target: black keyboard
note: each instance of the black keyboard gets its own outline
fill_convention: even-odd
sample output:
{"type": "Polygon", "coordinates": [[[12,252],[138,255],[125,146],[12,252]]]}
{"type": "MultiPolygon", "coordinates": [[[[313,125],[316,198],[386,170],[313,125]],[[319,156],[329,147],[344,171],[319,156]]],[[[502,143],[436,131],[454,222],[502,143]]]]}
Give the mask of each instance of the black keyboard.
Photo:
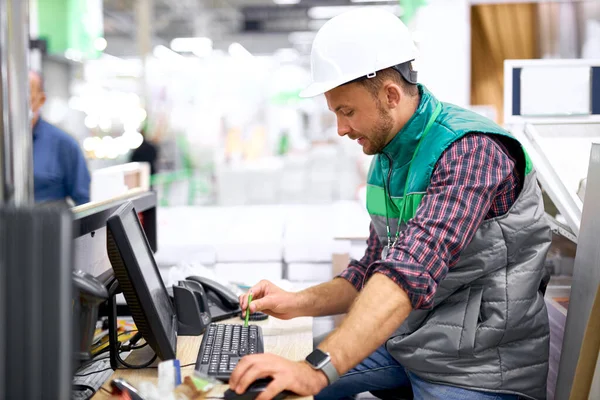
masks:
{"type": "Polygon", "coordinates": [[[260,353],[264,353],[264,347],[262,331],[260,327],[256,325],[249,325],[247,328],[242,325],[228,324],[216,324],[212,323],[207,328],[203,337],[195,368],[199,372],[227,382],[236,365],[244,355],[260,353]]]}

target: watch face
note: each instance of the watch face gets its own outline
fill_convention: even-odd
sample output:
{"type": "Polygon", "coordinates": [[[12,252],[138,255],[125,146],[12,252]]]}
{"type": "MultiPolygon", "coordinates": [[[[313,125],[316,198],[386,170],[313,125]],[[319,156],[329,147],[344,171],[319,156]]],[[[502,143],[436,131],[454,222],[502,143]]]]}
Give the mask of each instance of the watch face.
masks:
{"type": "Polygon", "coordinates": [[[307,356],[306,359],[307,362],[315,367],[318,367],[328,359],[329,357],[327,354],[322,351],[318,349],[315,349],[312,353],[307,356]]]}

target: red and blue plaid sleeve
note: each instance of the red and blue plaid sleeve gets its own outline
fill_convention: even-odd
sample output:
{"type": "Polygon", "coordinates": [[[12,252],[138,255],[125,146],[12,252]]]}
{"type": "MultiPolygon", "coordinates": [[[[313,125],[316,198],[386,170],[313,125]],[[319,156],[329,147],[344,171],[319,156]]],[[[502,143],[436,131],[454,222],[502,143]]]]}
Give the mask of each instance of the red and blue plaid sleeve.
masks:
{"type": "MultiPolygon", "coordinates": [[[[514,161],[501,143],[483,134],[470,134],[455,142],[445,151],[434,169],[428,189],[416,213],[400,236],[396,247],[391,249],[387,259],[372,262],[379,253],[375,251],[376,246],[371,243],[362,261],[355,266],[350,266],[347,275],[357,281],[359,270],[363,277],[363,284],[375,273],[380,273],[390,278],[407,292],[414,309],[430,309],[433,305],[433,298],[439,284],[445,277],[449,269],[457,263],[461,252],[468,244],[484,219],[506,213],[518,195],[519,180],[514,161]]],[[[370,243],[375,236],[372,228],[370,243]]]]}
{"type": "Polygon", "coordinates": [[[379,259],[383,248],[374,227],[371,222],[369,229],[369,237],[367,240],[367,247],[364,256],[359,260],[352,259],[347,267],[338,277],[345,279],[355,287],[359,291],[361,290],[366,272],[369,266],[379,259]]]}

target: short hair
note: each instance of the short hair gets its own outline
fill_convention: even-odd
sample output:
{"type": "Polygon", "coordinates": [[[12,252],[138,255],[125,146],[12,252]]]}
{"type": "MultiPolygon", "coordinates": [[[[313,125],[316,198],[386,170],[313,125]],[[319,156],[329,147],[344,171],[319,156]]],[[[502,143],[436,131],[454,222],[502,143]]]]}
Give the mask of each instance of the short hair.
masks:
{"type": "Polygon", "coordinates": [[[398,71],[390,67],[376,72],[376,75],[372,78],[364,78],[356,81],[364,87],[375,97],[376,97],[386,81],[390,80],[400,86],[405,94],[406,94],[410,97],[416,97],[419,93],[417,85],[409,83],[398,71]]]}

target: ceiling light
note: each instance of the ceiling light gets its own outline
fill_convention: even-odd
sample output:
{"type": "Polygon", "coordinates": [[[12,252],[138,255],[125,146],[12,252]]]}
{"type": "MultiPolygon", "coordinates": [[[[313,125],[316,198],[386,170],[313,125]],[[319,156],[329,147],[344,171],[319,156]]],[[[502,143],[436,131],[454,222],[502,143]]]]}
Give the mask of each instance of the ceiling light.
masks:
{"type": "Polygon", "coordinates": [[[116,150],[119,154],[120,155],[125,155],[129,152],[130,148],[126,138],[122,135],[115,138],[113,144],[115,146],[116,150]]]}
{"type": "Polygon", "coordinates": [[[274,52],[273,57],[276,58],[279,62],[286,63],[290,63],[295,61],[299,59],[300,58],[300,54],[299,53],[296,49],[290,48],[281,48],[279,49],[278,49],[274,52]]]}
{"type": "Polygon", "coordinates": [[[99,128],[104,132],[109,132],[112,127],[112,123],[110,119],[108,118],[104,118],[100,120],[98,124],[99,128]]]}
{"type": "Polygon", "coordinates": [[[95,39],[94,44],[95,49],[99,51],[104,51],[107,47],[107,43],[106,39],[102,37],[99,37],[95,39]]]}
{"type": "Polygon", "coordinates": [[[106,153],[103,146],[99,146],[94,150],[94,154],[95,158],[100,159],[106,158],[105,157],[106,153]]]}
{"type": "Polygon", "coordinates": [[[77,96],[73,96],[69,98],[68,103],[69,108],[73,110],[81,111],[85,111],[84,103],[81,98],[82,97],[77,96]]]}
{"type": "Polygon", "coordinates": [[[140,132],[134,131],[127,131],[122,135],[123,139],[129,148],[133,150],[134,149],[138,148],[143,142],[144,139],[140,132]]]}
{"type": "Polygon", "coordinates": [[[182,60],[185,58],[181,55],[162,45],[160,45],[155,47],[153,51],[153,55],[157,58],[161,59],[182,60]]]}
{"type": "Polygon", "coordinates": [[[230,56],[242,58],[243,57],[251,57],[252,55],[246,48],[239,43],[235,42],[230,45],[228,49],[230,56]]]}
{"type": "Polygon", "coordinates": [[[206,48],[208,49],[196,50],[195,51],[194,49],[193,54],[200,58],[206,57],[210,55],[211,55],[212,51],[213,51],[211,47],[210,49],[206,48]]]}
{"type": "Polygon", "coordinates": [[[190,52],[194,53],[197,57],[203,57],[208,55],[212,52],[213,48],[213,42],[210,38],[206,37],[194,37],[190,38],[177,38],[172,40],[170,46],[173,51],[180,52],[190,52]]]}
{"type": "Polygon", "coordinates": [[[82,53],[76,49],[68,48],[65,52],[65,58],[66,58],[73,61],[80,62],[82,59],[82,53]]]}
{"type": "MultiPolygon", "coordinates": [[[[318,7],[313,7],[308,10],[308,16],[313,19],[330,19],[345,12],[361,8],[364,6],[316,6],[318,7]]],[[[376,8],[384,10],[392,13],[398,16],[402,16],[402,7],[398,5],[375,5],[369,7],[376,8]]]]}
{"type": "Polygon", "coordinates": [[[97,127],[98,123],[98,121],[96,117],[89,115],[87,117],[86,115],[84,122],[85,126],[89,129],[93,129],[97,127]]]}
{"type": "Polygon", "coordinates": [[[396,2],[397,4],[397,0],[351,0],[352,3],[375,3],[392,2],[396,2]]]}
{"type": "Polygon", "coordinates": [[[291,5],[300,3],[300,0],[273,0],[274,3],[280,5],[291,5]]]}
{"type": "Polygon", "coordinates": [[[95,137],[88,137],[84,139],[83,144],[84,150],[90,152],[94,150],[97,146],[97,141],[96,143],[95,137]]]}

